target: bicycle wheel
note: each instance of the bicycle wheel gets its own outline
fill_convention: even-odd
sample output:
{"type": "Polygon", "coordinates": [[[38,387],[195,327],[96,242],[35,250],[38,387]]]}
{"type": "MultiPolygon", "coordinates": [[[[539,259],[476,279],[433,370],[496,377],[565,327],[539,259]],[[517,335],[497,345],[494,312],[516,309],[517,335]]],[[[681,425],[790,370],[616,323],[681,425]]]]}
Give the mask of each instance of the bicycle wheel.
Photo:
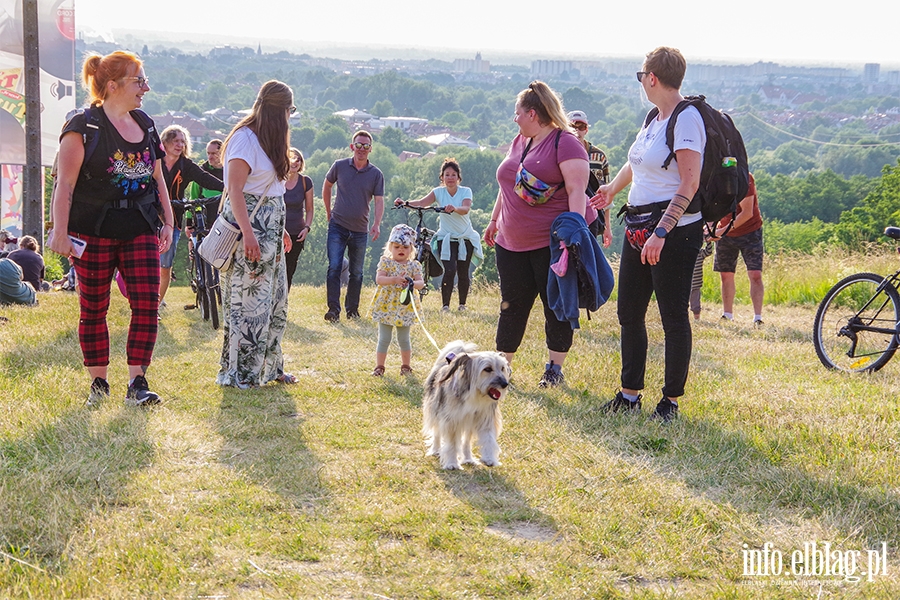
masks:
{"type": "Polygon", "coordinates": [[[900,295],[894,287],[881,276],[873,273],[859,273],[845,278],[832,287],[821,302],[814,320],[813,338],[816,351],[821,363],[828,368],[852,372],[873,372],[883,367],[893,356],[898,346],[897,327],[900,316],[900,295]]]}
{"type": "Polygon", "coordinates": [[[209,315],[213,329],[216,330],[219,328],[219,314],[218,307],[219,305],[216,292],[217,286],[214,282],[215,273],[213,267],[204,261],[201,261],[204,272],[204,290],[206,294],[206,299],[209,315]]]}
{"type": "Polygon", "coordinates": [[[199,310],[203,320],[210,320],[210,315],[209,297],[207,286],[207,276],[205,267],[206,263],[197,256],[195,263],[196,297],[196,305],[199,310]]]}

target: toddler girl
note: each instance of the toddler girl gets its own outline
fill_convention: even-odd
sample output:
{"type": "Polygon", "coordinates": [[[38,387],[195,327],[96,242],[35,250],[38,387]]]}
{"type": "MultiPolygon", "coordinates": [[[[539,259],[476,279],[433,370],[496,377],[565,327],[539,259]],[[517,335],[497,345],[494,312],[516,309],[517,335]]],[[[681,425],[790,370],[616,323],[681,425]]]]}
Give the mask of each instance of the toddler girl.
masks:
{"type": "Polygon", "coordinates": [[[409,225],[399,224],[393,228],[378,265],[375,280],[378,287],[374,297],[372,315],[374,320],[379,323],[379,333],[376,351],[376,366],[372,373],[373,376],[383,376],[388,347],[392,338],[392,328],[397,327],[397,341],[400,348],[402,364],[400,371],[401,375],[408,375],[412,373],[410,365],[411,353],[410,328],[416,318],[412,304],[415,300],[411,298],[408,304],[402,304],[401,294],[411,279],[415,290],[425,288],[421,264],[412,258],[415,232],[409,225]]]}

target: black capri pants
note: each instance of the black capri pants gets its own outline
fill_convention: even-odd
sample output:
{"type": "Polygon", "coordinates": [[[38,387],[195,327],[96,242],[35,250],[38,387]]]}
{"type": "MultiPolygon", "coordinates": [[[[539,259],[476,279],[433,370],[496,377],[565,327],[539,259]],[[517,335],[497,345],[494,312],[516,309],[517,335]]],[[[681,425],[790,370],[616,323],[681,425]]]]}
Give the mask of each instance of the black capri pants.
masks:
{"type": "Polygon", "coordinates": [[[496,351],[512,353],[516,352],[524,336],[528,319],[536,298],[540,296],[544,311],[546,344],[549,350],[556,352],[568,352],[572,344],[574,334],[569,321],[560,321],[549,307],[547,292],[547,285],[550,269],[551,255],[549,246],[535,250],[522,252],[509,251],[495,244],[497,270],[500,279],[501,307],[496,337],[496,351]]]}

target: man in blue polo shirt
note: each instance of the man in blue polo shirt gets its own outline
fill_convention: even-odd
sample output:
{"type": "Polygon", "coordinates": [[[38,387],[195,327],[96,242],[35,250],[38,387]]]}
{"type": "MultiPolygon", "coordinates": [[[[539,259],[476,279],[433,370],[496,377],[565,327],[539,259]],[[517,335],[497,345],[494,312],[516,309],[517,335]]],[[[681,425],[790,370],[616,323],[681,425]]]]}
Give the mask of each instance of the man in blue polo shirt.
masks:
{"type": "Polygon", "coordinates": [[[326,321],[337,322],[340,317],[340,280],[344,253],[348,254],[350,275],[345,300],[347,318],[359,318],[359,305],[365,254],[369,234],[375,241],[379,237],[384,208],[384,178],[382,172],[368,161],[368,157],[371,151],[373,139],[370,133],[361,130],[354,134],[350,145],[353,157],[335,161],[326,175],[322,193],[326,219],[328,223],[327,252],[329,264],[326,281],[328,311],[324,317],[326,321]],[[374,222],[369,227],[369,205],[374,197],[374,222]],[[332,188],[337,185],[336,199],[333,208],[331,202],[332,188]]]}

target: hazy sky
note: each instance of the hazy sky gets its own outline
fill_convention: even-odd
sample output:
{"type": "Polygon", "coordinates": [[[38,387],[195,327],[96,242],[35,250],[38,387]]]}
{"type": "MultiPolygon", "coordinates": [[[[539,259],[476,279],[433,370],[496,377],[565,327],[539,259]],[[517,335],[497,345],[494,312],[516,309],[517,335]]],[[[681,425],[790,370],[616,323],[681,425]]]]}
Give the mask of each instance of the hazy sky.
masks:
{"type": "Polygon", "coordinates": [[[538,0],[453,0],[449,2],[398,0],[351,1],[219,0],[154,0],[133,10],[113,7],[108,0],[74,0],[78,30],[119,28],[243,36],[263,43],[276,39],[399,47],[453,48],[446,58],[451,60],[481,51],[485,60],[492,60],[492,51],[565,56],[641,56],[658,45],[677,46],[688,59],[717,58],[750,62],[761,60],[838,64],[872,62],[900,65],[900,46],[897,29],[900,18],[900,0],[862,0],[850,3],[814,2],[799,0],[689,0],[685,1],[635,0],[569,0],[557,3],[538,0]]]}

